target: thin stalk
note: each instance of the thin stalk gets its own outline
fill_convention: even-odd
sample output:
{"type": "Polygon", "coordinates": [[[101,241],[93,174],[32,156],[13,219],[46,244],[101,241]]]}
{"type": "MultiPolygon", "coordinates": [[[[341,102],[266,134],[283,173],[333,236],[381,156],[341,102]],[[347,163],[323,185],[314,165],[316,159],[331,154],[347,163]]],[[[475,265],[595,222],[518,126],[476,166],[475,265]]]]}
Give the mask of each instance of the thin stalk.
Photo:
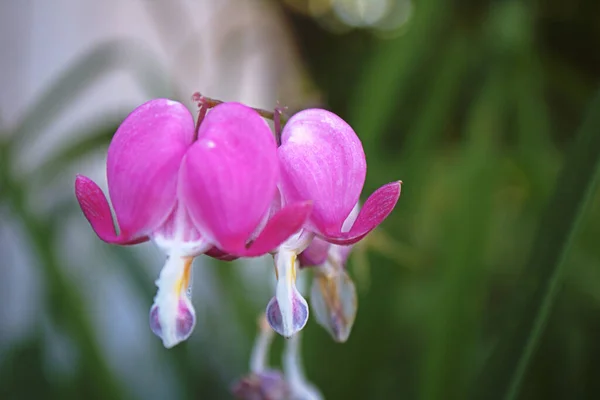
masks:
{"type": "MultiPolygon", "coordinates": [[[[281,128],[286,122],[289,118],[283,112],[286,108],[277,107],[272,111],[257,108],[249,107],[258,113],[261,117],[277,122],[278,119],[281,128]]],[[[204,107],[207,109],[213,108],[225,102],[223,101],[214,99],[204,96],[198,92],[197,92],[192,95],[192,101],[197,102],[199,107],[200,108],[204,107]]]]}

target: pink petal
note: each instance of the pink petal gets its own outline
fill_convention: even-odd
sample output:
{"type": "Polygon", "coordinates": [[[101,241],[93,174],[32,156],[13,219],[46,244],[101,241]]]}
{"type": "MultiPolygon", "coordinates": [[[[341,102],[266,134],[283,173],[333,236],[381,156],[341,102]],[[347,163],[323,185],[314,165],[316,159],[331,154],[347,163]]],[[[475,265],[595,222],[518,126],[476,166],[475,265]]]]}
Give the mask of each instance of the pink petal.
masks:
{"type": "Polygon", "coordinates": [[[325,110],[309,109],[295,114],[284,127],[282,135],[282,144],[278,150],[282,175],[281,189],[286,202],[313,200],[314,206],[309,223],[310,228],[323,235],[335,235],[341,232],[342,224],[358,201],[365,180],[366,170],[366,162],[361,142],[349,125],[338,116],[325,110]]]}
{"type": "Polygon", "coordinates": [[[194,120],[191,114],[183,104],[166,99],[156,99],[139,106],[125,119],[118,129],[108,149],[107,174],[110,197],[121,229],[135,236],[148,234],[160,225],[168,216],[176,203],[178,171],[183,157],[194,139],[194,120]]]}
{"type": "Polygon", "coordinates": [[[336,255],[344,266],[345,268],[348,259],[353,248],[352,244],[348,245],[333,245],[333,250],[336,254],[336,255]]]}
{"type": "Polygon", "coordinates": [[[319,237],[315,237],[310,244],[299,256],[300,265],[303,267],[316,266],[323,264],[326,260],[328,255],[329,250],[332,245],[319,237]]]}
{"type": "Polygon", "coordinates": [[[120,235],[116,235],[113,217],[108,202],[100,187],[90,179],[81,175],[77,175],[75,183],[75,192],[77,199],[84,214],[87,219],[96,233],[103,241],[114,244],[136,244],[148,240],[146,236],[138,237],[132,237],[126,232],[122,231],[120,235]]]}
{"type": "Polygon", "coordinates": [[[222,261],[232,261],[238,259],[238,257],[232,255],[224,252],[216,247],[213,247],[204,254],[208,256],[222,261]]]}
{"type": "Polygon", "coordinates": [[[180,180],[183,198],[191,217],[203,236],[227,253],[244,248],[245,244],[258,226],[271,204],[276,192],[276,185],[279,175],[275,141],[268,125],[254,110],[238,103],[223,103],[210,111],[200,127],[198,140],[190,149],[183,161],[180,180]]]}
{"type": "Polygon", "coordinates": [[[241,257],[254,257],[263,255],[272,251],[294,234],[300,230],[310,215],[312,208],[312,202],[302,202],[289,205],[277,212],[274,216],[270,218],[265,227],[255,240],[246,248],[239,248],[231,251],[241,257]]]}
{"type": "Polygon", "coordinates": [[[364,204],[356,220],[349,231],[335,236],[327,236],[323,238],[331,243],[342,245],[349,245],[359,241],[381,223],[393,210],[400,196],[401,190],[401,182],[397,181],[382,186],[371,195],[364,204]]]}

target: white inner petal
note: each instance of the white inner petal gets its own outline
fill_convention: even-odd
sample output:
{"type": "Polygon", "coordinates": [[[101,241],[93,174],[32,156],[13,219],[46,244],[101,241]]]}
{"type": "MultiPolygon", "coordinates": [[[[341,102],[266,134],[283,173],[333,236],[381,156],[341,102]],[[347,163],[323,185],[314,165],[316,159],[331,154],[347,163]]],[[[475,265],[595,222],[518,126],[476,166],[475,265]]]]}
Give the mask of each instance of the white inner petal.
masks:
{"type": "Polygon", "coordinates": [[[162,228],[155,232],[152,236],[153,241],[158,248],[168,255],[191,256],[197,256],[204,253],[209,250],[212,246],[205,238],[199,237],[194,240],[190,240],[189,237],[194,237],[195,228],[190,219],[184,206],[178,205],[176,208],[174,221],[168,221],[162,228]]]}
{"type": "Polygon", "coordinates": [[[158,291],[154,299],[154,304],[151,313],[151,325],[155,334],[162,338],[165,347],[170,348],[182,341],[187,339],[191,333],[195,324],[195,312],[188,297],[188,293],[190,285],[192,259],[188,257],[170,256],[167,260],[156,283],[158,291]],[[154,324],[152,319],[154,318],[153,312],[156,314],[159,325],[154,324]]]}
{"type": "Polygon", "coordinates": [[[279,247],[277,251],[279,253],[294,253],[294,255],[299,254],[307,248],[310,244],[315,236],[312,232],[303,229],[291,236],[283,243],[279,247]]]}
{"type": "Polygon", "coordinates": [[[285,337],[291,337],[305,326],[308,319],[308,304],[297,289],[295,284],[296,280],[297,257],[295,251],[289,251],[281,250],[274,255],[277,277],[276,294],[267,307],[267,318],[269,323],[274,330],[285,337]]]}
{"type": "Polygon", "coordinates": [[[276,298],[281,312],[284,336],[289,337],[294,333],[293,302],[296,289],[295,285],[296,273],[295,268],[296,254],[292,252],[282,251],[277,254],[275,258],[278,280],[276,290],[276,298]]]}
{"type": "Polygon", "coordinates": [[[156,282],[158,289],[150,314],[150,325],[153,332],[162,339],[164,346],[169,348],[187,339],[191,334],[196,323],[195,311],[191,302],[191,272],[193,257],[206,252],[212,247],[211,243],[203,239],[199,234],[190,219],[184,206],[179,203],[169,218],[152,236],[154,243],[167,254],[167,260],[156,282]]]}

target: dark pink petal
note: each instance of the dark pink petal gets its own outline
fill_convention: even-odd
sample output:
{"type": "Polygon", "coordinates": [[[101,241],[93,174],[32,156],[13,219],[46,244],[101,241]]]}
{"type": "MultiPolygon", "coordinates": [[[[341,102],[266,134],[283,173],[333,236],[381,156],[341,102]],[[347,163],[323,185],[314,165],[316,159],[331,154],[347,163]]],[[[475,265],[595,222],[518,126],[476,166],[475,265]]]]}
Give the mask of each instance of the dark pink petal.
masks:
{"type": "Polygon", "coordinates": [[[356,220],[349,231],[335,236],[327,236],[323,238],[331,243],[342,245],[349,245],[359,241],[381,223],[393,210],[400,196],[401,190],[401,182],[397,181],[384,185],[373,193],[364,204],[356,220]]]}
{"type": "Polygon", "coordinates": [[[121,229],[134,235],[147,235],[160,225],[168,217],[175,205],[177,193],[177,177],[181,162],[184,156],[194,139],[194,119],[185,106],[180,103],[166,99],[156,99],[139,106],[125,119],[118,129],[109,147],[107,162],[107,176],[110,197],[121,229]]]}
{"type": "Polygon", "coordinates": [[[255,240],[249,245],[244,248],[232,249],[231,252],[242,257],[254,257],[266,254],[274,250],[291,236],[300,230],[310,215],[312,208],[312,202],[304,202],[287,205],[270,218],[265,227],[255,240]]]}
{"type": "Polygon", "coordinates": [[[282,200],[280,192],[278,188],[274,197],[271,203],[268,211],[263,217],[261,221],[258,225],[255,230],[251,235],[249,241],[254,241],[259,234],[263,231],[267,223],[282,207],[282,200]]]}
{"type": "Polygon", "coordinates": [[[275,141],[269,127],[256,111],[238,103],[223,103],[210,111],[200,127],[198,141],[191,147],[182,164],[180,180],[183,199],[192,219],[203,236],[227,253],[243,248],[269,208],[276,192],[276,185],[279,175],[275,141]]]}
{"type": "Polygon", "coordinates": [[[213,246],[213,247],[204,254],[208,256],[222,261],[232,261],[238,259],[238,257],[232,255],[224,252],[216,247],[213,246]]]}
{"type": "Polygon", "coordinates": [[[366,177],[366,162],[361,142],[349,125],[338,116],[326,110],[310,109],[295,114],[286,124],[282,133],[282,145],[277,149],[282,171],[281,188],[282,194],[286,202],[313,200],[315,204],[307,227],[324,236],[340,234],[342,228],[342,224],[358,201],[366,177]]]}
{"type": "Polygon", "coordinates": [[[147,236],[135,237],[128,232],[122,230],[119,235],[117,235],[110,207],[106,198],[99,186],[90,179],[81,175],[77,175],[75,183],[75,192],[77,199],[84,214],[87,219],[96,233],[103,241],[114,244],[135,244],[148,240],[147,236]]]}

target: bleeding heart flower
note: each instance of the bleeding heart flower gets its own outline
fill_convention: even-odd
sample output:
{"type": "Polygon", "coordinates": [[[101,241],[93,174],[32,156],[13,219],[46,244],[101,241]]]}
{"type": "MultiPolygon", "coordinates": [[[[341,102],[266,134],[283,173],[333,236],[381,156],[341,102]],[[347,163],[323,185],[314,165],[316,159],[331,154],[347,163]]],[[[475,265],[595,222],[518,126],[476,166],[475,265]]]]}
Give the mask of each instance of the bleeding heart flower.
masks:
{"type": "Polygon", "coordinates": [[[212,109],[196,130],[193,117],[183,104],[166,99],[156,99],[139,106],[120,125],[108,149],[107,166],[108,189],[115,215],[114,221],[108,201],[96,183],[81,175],[77,176],[75,184],[76,195],[84,214],[99,237],[107,243],[129,245],[151,240],[168,256],[157,282],[158,290],[150,315],[151,328],[168,348],[188,338],[195,325],[195,312],[190,300],[191,266],[194,257],[207,252],[216,257],[250,257],[269,253],[302,227],[311,209],[311,202],[304,201],[288,204],[267,220],[265,216],[269,211],[280,175],[275,141],[267,124],[254,110],[238,103],[224,103],[212,109]]]}
{"type": "Polygon", "coordinates": [[[267,307],[267,315],[274,330],[287,337],[292,335],[305,325],[299,321],[308,317],[308,308],[304,308],[306,302],[295,289],[296,256],[307,248],[314,235],[329,243],[340,245],[350,245],[359,241],[382,222],[391,212],[399,199],[401,188],[401,181],[390,183],[379,188],[367,199],[359,213],[349,226],[343,226],[359,200],[366,176],[366,161],[361,142],[350,126],[337,115],[323,109],[308,109],[295,114],[284,127],[278,152],[282,175],[279,185],[283,204],[292,204],[299,201],[313,201],[313,210],[302,231],[279,247],[275,256],[278,279],[276,294],[267,307]]]}
{"type": "MultiPolygon", "coordinates": [[[[327,330],[336,342],[347,342],[355,320],[357,309],[357,294],[353,280],[348,274],[346,268],[346,262],[354,245],[343,245],[331,244],[316,236],[309,247],[298,256],[301,267],[312,267],[313,279],[310,298],[312,310],[318,323],[327,330]]],[[[344,227],[351,226],[354,222],[360,210],[358,203],[344,223],[344,227]]]]}

